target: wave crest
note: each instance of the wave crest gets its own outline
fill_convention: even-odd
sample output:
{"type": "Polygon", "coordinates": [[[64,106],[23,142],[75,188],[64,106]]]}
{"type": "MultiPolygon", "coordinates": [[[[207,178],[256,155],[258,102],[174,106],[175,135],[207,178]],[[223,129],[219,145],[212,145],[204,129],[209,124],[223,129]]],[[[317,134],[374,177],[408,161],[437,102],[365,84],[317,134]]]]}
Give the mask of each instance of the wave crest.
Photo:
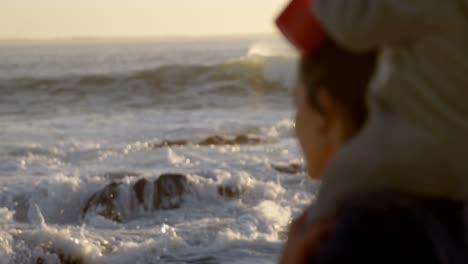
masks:
{"type": "Polygon", "coordinates": [[[23,113],[34,114],[45,112],[57,112],[63,109],[77,109],[89,111],[102,111],[106,109],[123,106],[128,108],[165,107],[180,109],[193,109],[211,107],[233,108],[248,104],[253,106],[258,104],[289,105],[289,88],[295,84],[295,59],[283,57],[265,57],[257,55],[253,55],[215,65],[166,65],[158,68],[126,73],[99,75],[67,76],[52,78],[33,78],[27,77],[0,81],[0,88],[4,95],[0,100],[0,113],[7,114],[19,114],[23,113]]]}
{"type": "Polygon", "coordinates": [[[244,94],[249,87],[249,93],[269,93],[284,89],[292,85],[290,81],[294,74],[294,59],[282,57],[266,57],[258,55],[254,55],[243,58],[227,61],[221,64],[213,65],[167,65],[152,69],[118,74],[98,75],[69,76],[54,78],[31,78],[27,77],[13,79],[0,83],[0,87],[14,89],[18,92],[23,91],[45,92],[51,95],[59,95],[63,93],[100,93],[104,91],[117,91],[126,88],[135,91],[148,89],[162,93],[171,93],[199,87],[200,92],[213,91],[225,95],[236,92],[234,88],[238,88],[237,93],[244,94]]]}

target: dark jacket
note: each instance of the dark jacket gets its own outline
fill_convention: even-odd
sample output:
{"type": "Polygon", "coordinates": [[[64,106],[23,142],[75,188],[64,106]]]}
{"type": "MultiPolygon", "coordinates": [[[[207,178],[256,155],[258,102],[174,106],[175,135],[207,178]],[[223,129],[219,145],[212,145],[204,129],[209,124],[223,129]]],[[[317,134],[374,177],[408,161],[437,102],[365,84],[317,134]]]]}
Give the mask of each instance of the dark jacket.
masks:
{"type": "Polygon", "coordinates": [[[314,254],[309,263],[321,264],[342,263],[361,263],[395,264],[399,263],[424,264],[455,264],[468,263],[467,244],[465,236],[464,213],[464,204],[447,200],[434,200],[411,198],[397,195],[391,196],[382,196],[368,195],[351,201],[341,208],[336,216],[336,224],[327,237],[321,242],[319,247],[314,250],[314,254]]]}

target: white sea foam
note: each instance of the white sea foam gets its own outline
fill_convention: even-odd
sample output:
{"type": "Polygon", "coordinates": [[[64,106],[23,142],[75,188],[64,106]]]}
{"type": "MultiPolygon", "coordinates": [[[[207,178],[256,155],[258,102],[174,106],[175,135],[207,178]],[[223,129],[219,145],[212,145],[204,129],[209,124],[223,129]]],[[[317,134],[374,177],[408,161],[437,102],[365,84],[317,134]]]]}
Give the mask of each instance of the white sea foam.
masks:
{"type": "Polygon", "coordinates": [[[14,253],[12,245],[13,243],[13,239],[11,235],[6,231],[4,231],[0,229],[0,264],[6,264],[10,263],[11,259],[11,257],[14,253]]]}
{"type": "Polygon", "coordinates": [[[272,57],[277,56],[288,57],[292,57],[296,56],[296,52],[291,46],[284,42],[277,41],[273,41],[263,41],[257,42],[250,46],[248,51],[247,56],[257,56],[272,57]]]}
{"type": "Polygon", "coordinates": [[[102,252],[103,248],[99,241],[92,241],[89,233],[85,230],[62,228],[56,228],[50,227],[45,224],[33,231],[26,231],[16,234],[17,238],[15,239],[18,247],[23,249],[18,252],[14,252],[12,257],[17,260],[27,261],[29,257],[29,262],[22,262],[26,264],[34,261],[40,258],[45,260],[45,263],[55,263],[59,257],[66,259],[72,259],[79,260],[83,263],[95,263],[98,259],[102,257],[102,252]]]}
{"type": "Polygon", "coordinates": [[[10,223],[13,219],[14,212],[9,210],[8,208],[0,208],[0,224],[5,224],[10,223]]]}
{"type": "Polygon", "coordinates": [[[170,163],[175,165],[176,164],[186,163],[190,163],[190,160],[189,160],[182,156],[177,155],[171,148],[168,148],[167,151],[168,160],[170,163]]]}
{"type": "Polygon", "coordinates": [[[17,60],[19,70],[0,72],[0,86],[6,95],[0,97],[0,220],[0,264],[35,264],[39,258],[47,264],[55,264],[65,257],[79,258],[86,264],[131,263],[275,263],[288,224],[313,198],[314,184],[306,181],[303,174],[291,175],[276,171],[272,164],[302,163],[301,155],[294,138],[290,92],[294,82],[294,59],[267,42],[252,40],[240,42],[168,45],[122,45],[75,47],[51,47],[20,49],[23,57],[3,59],[6,53],[0,53],[0,67],[17,60]],[[185,196],[180,207],[170,210],[151,210],[154,192],[153,184],[144,190],[145,206],[136,206],[132,185],[142,177],[152,182],[163,173],[181,173],[187,176],[191,192],[185,196]],[[120,183],[118,206],[127,216],[121,224],[91,212],[83,218],[83,210],[91,195],[114,181],[120,183]],[[214,135],[231,137],[248,134],[258,136],[262,144],[249,144],[204,146],[195,144],[156,148],[153,143],[168,140],[185,140],[193,143],[214,135]],[[219,186],[232,188],[233,197],[221,196],[219,186]],[[46,57],[53,51],[63,54],[56,58],[46,57]]]}

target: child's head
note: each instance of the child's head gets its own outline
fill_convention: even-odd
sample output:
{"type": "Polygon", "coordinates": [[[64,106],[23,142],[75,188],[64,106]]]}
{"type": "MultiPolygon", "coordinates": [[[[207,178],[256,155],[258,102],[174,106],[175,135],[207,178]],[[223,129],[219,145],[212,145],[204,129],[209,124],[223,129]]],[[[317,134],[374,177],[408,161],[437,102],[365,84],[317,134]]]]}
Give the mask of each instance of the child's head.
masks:
{"type": "Polygon", "coordinates": [[[310,177],[316,178],[320,176],[330,160],[341,147],[345,143],[357,132],[361,129],[365,122],[367,117],[366,97],[368,84],[374,70],[376,59],[376,52],[357,54],[343,49],[330,40],[326,40],[312,57],[302,57],[299,67],[299,80],[296,95],[297,106],[296,123],[296,133],[304,153],[310,177]]]}

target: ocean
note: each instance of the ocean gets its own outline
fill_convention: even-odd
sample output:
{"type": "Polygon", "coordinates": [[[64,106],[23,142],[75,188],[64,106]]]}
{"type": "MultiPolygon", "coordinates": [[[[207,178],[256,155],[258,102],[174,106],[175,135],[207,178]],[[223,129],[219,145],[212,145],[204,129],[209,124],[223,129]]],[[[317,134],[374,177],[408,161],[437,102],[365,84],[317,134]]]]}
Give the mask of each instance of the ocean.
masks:
{"type": "Polygon", "coordinates": [[[275,263],[286,237],[287,226],[315,196],[316,184],[308,180],[301,169],[303,162],[294,134],[292,94],[296,75],[294,53],[278,37],[257,37],[174,39],[44,41],[40,42],[0,42],[0,264],[120,263],[275,263]],[[159,195],[165,194],[173,206],[154,206],[156,188],[143,187],[143,202],[139,205],[134,185],[140,180],[157,181],[167,173],[183,175],[188,191],[173,198],[174,182],[165,185],[170,190],[159,190],[159,195]],[[119,220],[111,219],[98,204],[93,210],[86,211],[94,194],[112,183],[117,184],[111,195],[99,201],[112,204],[113,212],[119,210],[119,220]]]}

